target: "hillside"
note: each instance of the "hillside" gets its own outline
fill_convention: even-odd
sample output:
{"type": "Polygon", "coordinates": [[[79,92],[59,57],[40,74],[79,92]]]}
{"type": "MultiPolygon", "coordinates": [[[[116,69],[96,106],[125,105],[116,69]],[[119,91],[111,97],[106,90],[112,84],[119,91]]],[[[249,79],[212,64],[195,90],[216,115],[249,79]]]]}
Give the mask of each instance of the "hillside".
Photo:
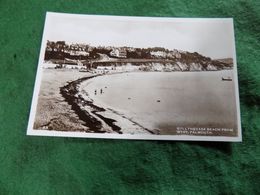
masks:
{"type": "Polygon", "coordinates": [[[212,71],[229,69],[233,69],[233,58],[213,60],[196,52],[191,53],[191,52],[176,50],[169,50],[161,47],[145,48],[121,47],[104,46],[95,47],[85,44],[77,44],[69,45],[65,43],[65,41],[52,42],[48,41],[46,46],[45,57],[45,61],[49,61],[55,64],[65,64],[78,65],[80,64],[89,68],[96,68],[99,66],[122,66],[128,64],[139,66],[139,70],[148,71],[212,71]]]}

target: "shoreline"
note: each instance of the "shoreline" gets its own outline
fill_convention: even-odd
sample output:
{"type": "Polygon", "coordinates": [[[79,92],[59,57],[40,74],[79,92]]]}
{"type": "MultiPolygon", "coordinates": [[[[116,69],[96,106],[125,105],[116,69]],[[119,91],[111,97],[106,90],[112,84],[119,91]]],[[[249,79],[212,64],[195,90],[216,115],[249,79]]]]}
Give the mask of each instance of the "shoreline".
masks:
{"type": "MultiPolygon", "coordinates": [[[[114,101],[114,104],[109,105],[111,104],[104,103],[97,98],[97,100],[96,101],[96,96],[94,95],[94,91],[96,88],[90,83],[95,83],[95,80],[101,81],[99,85],[98,84],[98,89],[102,88],[106,88],[106,82],[110,79],[107,77],[104,81],[102,77],[100,78],[95,79],[92,81],[87,81],[81,85],[80,90],[79,90],[82,95],[85,99],[89,100],[90,98],[94,100],[94,104],[106,109],[105,113],[102,112],[101,115],[117,120],[114,115],[117,115],[123,117],[132,123],[137,123],[138,126],[153,134],[167,134],[172,133],[174,132],[169,132],[168,121],[170,121],[169,117],[165,117],[164,115],[160,115],[160,116],[154,115],[155,116],[160,117],[155,119],[151,117],[146,120],[145,118],[141,118],[136,115],[132,113],[124,112],[127,110],[121,110],[116,106],[117,102],[114,101]],[[153,120],[159,120],[164,121],[160,123],[162,124],[157,123],[157,124],[152,121],[153,120]],[[88,85],[92,86],[89,89],[88,85]],[[166,125],[162,123],[166,123],[167,121],[167,125],[166,125]],[[159,118],[162,116],[163,118],[159,118]]],[[[184,125],[192,126],[198,126],[198,127],[202,126],[206,126],[215,125],[215,122],[210,120],[211,122],[210,124],[202,122],[198,124],[194,124],[193,121],[189,121],[184,125]]],[[[170,123],[170,125],[174,131],[175,133],[176,129],[176,126],[184,126],[179,122],[182,120],[180,116],[176,118],[178,119],[174,120],[176,124],[172,123],[170,123]]],[[[122,131],[123,131],[129,127],[123,123],[120,123],[123,125],[119,125],[122,129],[122,131]]],[[[224,73],[219,73],[222,75],[228,74],[231,72],[222,72],[224,73]]],[[[109,94],[106,98],[112,97],[110,92],[109,94]]],[[[221,79],[217,79],[219,80],[216,82],[222,83],[221,79]]],[[[193,111],[197,107],[192,105],[193,111]]],[[[108,76],[111,75],[113,76],[115,74],[108,74],[108,76]]],[[[127,96],[123,98],[131,97],[132,96],[127,96]]],[[[218,77],[221,78],[219,74],[218,73],[218,77]]],[[[150,111],[146,109],[147,113],[150,111]]],[[[141,73],[143,72],[141,71],[137,71],[141,73]]],[[[109,89],[112,86],[108,86],[109,89]]],[[[118,124],[118,121],[114,123],[118,124]]],[[[220,125],[216,125],[217,128],[220,125]]],[[[106,92],[104,94],[108,95],[106,92]]],[[[128,73],[130,72],[126,72],[124,73],[128,73]]],[[[203,109],[201,110],[205,110],[207,109],[203,109]]],[[[226,123],[224,126],[226,127],[226,123]]],[[[120,74],[119,77],[121,77],[120,74]]],[[[199,119],[196,120],[199,121],[199,119]]],[[[191,112],[192,114],[192,109],[191,112]]],[[[171,113],[173,112],[168,112],[171,113]]]]}
{"type": "Polygon", "coordinates": [[[105,109],[94,105],[92,101],[88,101],[84,99],[81,95],[78,95],[79,91],[78,92],[78,88],[81,82],[88,80],[95,77],[99,76],[101,75],[93,75],[95,76],[84,77],[68,83],[68,84],[62,87],[60,87],[60,92],[63,97],[64,97],[66,102],[70,105],[71,105],[72,110],[77,114],[80,120],[84,121],[85,125],[89,128],[97,133],[104,133],[108,131],[103,129],[102,123],[99,119],[103,120],[112,130],[118,133],[120,133],[121,128],[118,126],[114,124],[115,120],[113,119],[107,118],[99,114],[96,113],[105,111],[105,109]],[[85,109],[82,108],[87,106],[89,108],[89,112],[85,109]]]}
{"type": "Polygon", "coordinates": [[[135,134],[133,128],[137,132],[149,134],[158,134],[158,131],[153,131],[144,127],[138,123],[112,109],[108,108],[107,109],[98,106],[94,104],[92,98],[91,100],[86,91],[84,95],[88,97],[83,97],[79,89],[81,83],[88,80],[99,76],[117,74],[128,73],[126,72],[114,72],[116,73],[102,74],[103,75],[98,74],[93,76],[84,77],[70,82],[66,85],[60,88],[60,94],[64,97],[66,102],[70,105],[72,110],[77,114],[80,120],[84,121],[86,126],[93,132],[98,133],[108,133],[115,132],[119,134],[128,133],[135,134]],[[118,118],[123,119],[126,126],[131,126],[131,129],[125,129],[120,125],[114,123],[120,123],[119,121],[112,118],[118,118]],[[110,117],[106,117],[107,114],[110,117]],[[109,115],[115,115],[112,117],[109,115]]]}
{"type": "MultiPolygon", "coordinates": [[[[38,116],[45,123],[38,123],[39,125],[35,129],[53,130],[62,131],[82,131],[86,133],[104,133],[127,134],[169,134],[168,129],[164,129],[165,132],[161,132],[161,127],[155,128],[150,125],[147,126],[142,120],[134,120],[133,116],[127,114],[107,105],[100,104],[95,100],[95,96],[91,96],[92,90],[90,91],[84,87],[93,82],[88,80],[98,77],[133,72],[145,72],[143,71],[133,71],[113,72],[109,72],[105,74],[87,73],[78,72],[78,70],[65,70],[67,69],[54,70],[46,69],[48,75],[44,84],[45,88],[41,93],[41,101],[39,105],[42,105],[37,109],[41,110],[38,116]],[[50,80],[50,76],[56,80],[61,80],[59,85],[56,85],[57,92],[53,100],[53,96],[49,98],[48,94],[52,95],[54,89],[48,87],[54,80],[50,80]],[[53,112],[57,106],[58,110],[53,112]],[[62,78],[61,75],[65,73],[66,73],[62,78]],[[75,73],[70,74],[71,71],[75,73]],[[57,97],[58,93],[60,97],[57,97]],[[68,75],[73,75],[69,77],[68,75]],[[53,109],[52,103],[54,107],[53,109]]],[[[152,73],[156,71],[148,71],[152,73]]]]}
{"type": "Polygon", "coordinates": [[[60,92],[60,88],[68,84],[68,83],[87,76],[92,76],[92,75],[73,70],[63,69],[56,70],[52,69],[43,69],[44,78],[43,76],[38,97],[37,108],[34,122],[32,127],[36,130],[47,130],[51,131],[55,130],[60,131],[86,132],[89,132],[89,128],[84,125],[84,121],[80,120],[77,114],[71,109],[71,105],[68,104],[63,97],[60,92]]]}

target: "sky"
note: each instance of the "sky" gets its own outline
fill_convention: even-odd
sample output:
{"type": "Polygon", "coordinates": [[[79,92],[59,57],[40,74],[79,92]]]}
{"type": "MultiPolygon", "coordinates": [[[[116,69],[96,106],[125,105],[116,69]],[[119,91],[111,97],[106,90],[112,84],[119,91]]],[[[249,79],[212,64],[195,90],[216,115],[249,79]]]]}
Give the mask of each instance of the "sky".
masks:
{"type": "Polygon", "coordinates": [[[144,48],[153,47],[163,47],[171,50],[175,49],[192,52],[197,52],[205,56],[215,59],[228,58],[233,57],[234,45],[234,39],[233,24],[231,19],[192,19],[170,18],[133,17],[122,17],[100,16],[72,14],[66,14],[48,13],[46,20],[43,40],[58,41],[65,41],[68,43],[85,43],[94,46],[124,46],[144,48]]]}

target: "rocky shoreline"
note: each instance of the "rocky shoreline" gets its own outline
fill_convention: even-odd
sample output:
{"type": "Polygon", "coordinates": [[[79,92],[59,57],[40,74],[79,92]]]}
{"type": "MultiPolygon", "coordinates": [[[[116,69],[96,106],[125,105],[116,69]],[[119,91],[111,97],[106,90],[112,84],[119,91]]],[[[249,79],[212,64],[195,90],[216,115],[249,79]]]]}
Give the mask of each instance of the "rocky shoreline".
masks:
{"type": "Polygon", "coordinates": [[[114,131],[118,133],[122,133],[120,127],[114,124],[116,120],[108,118],[105,117],[100,114],[97,113],[106,111],[105,109],[97,106],[93,104],[93,101],[84,99],[79,93],[78,88],[80,83],[89,79],[99,76],[100,75],[95,75],[93,76],[85,77],[68,83],[68,84],[60,88],[60,92],[63,97],[64,97],[66,102],[70,105],[71,105],[71,109],[77,114],[80,120],[84,121],[85,124],[88,128],[96,133],[103,133],[107,132],[114,131]],[[102,121],[106,123],[110,128],[111,129],[104,129],[103,124],[102,126],[102,121]]]}

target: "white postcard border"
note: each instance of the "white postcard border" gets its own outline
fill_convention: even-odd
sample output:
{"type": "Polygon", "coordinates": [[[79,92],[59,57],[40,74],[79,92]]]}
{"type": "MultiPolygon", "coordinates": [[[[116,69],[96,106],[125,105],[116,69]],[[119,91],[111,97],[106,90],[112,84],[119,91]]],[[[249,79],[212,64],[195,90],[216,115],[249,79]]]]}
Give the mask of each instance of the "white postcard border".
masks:
{"type": "Polygon", "coordinates": [[[36,76],[32,101],[27,129],[27,135],[34,136],[44,136],[65,137],[88,138],[122,139],[147,140],[165,140],[172,141],[176,140],[189,141],[211,141],[234,142],[241,142],[242,140],[241,119],[240,114],[239,91],[238,86],[237,63],[236,59],[235,38],[234,28],[233,29],[233,62],[234,66],[233,68],[235,85],[237,118],[238,133],[238,137],[218,136],[207,136],[185,135],[150,135],[138,134],[134,135],[130,134],[121,134],[97,133],[75,132],[70,132],[50,130],[41,130],[33,129],[33,124],[35,119],[38,100],[38,96],[40,91],[40,87],[42,78],[42,67],[41,65],[44,59],[45,45],[47,41],[46,33],[48,29],[48,23],[50,18],[57,15],[65,17],[81,17],[90,19],[101,18],[104,20],[113,18],[115,20],[135,20],[152,21],[156,20],[161,21],[169,21],[176,20],[180,22],[185,21],[193,22],[199,21],[218,20],[232,22],[233,27],[234,25],[233,18],[182,18],[160,17],[146,17],[124,16],[93,15],[77,14],[58,13],[52,12],[46,12],[45,22],[42,37],[40,54],[36,76]]]}

